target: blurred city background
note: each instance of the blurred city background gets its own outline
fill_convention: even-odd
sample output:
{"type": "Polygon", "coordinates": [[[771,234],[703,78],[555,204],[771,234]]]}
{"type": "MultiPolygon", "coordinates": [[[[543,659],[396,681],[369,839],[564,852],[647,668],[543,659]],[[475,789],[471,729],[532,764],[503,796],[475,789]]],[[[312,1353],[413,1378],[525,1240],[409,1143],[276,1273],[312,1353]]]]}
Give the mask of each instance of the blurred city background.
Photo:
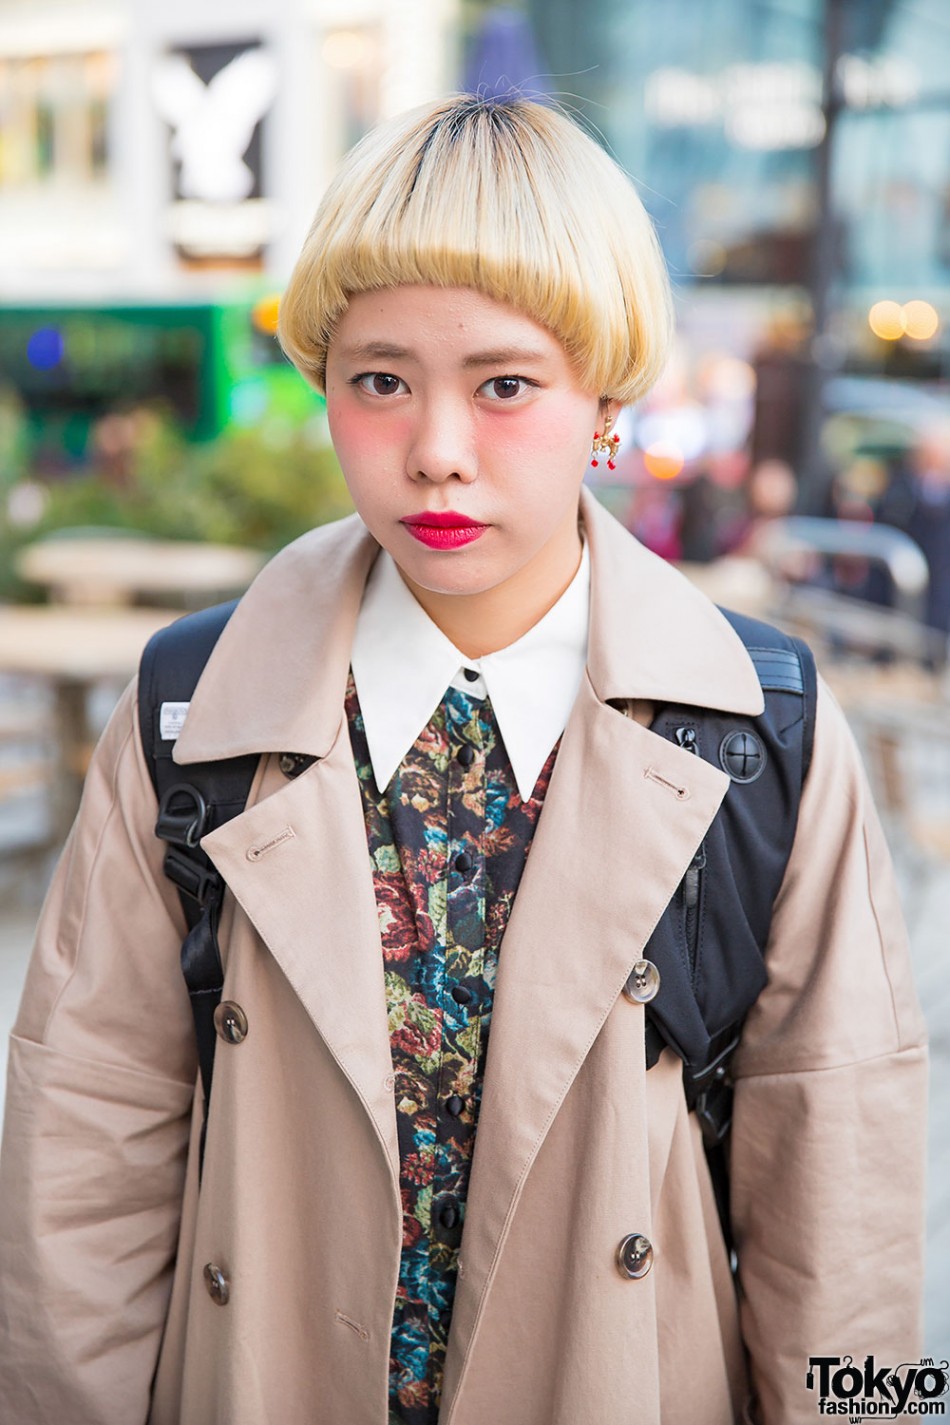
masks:
{"type": "Polygon", "coordinates": [[[280,294],[323,189],[342,154],[379,119],[458,88],[548,96],[568,107],[633,175],[659,232],[674,281],[680,335],[665,378],[641,407],[622,413],[616,468],[590,471],[598,496],[647,545],[678,564],[719,602],[771,619],[808,638],[857,735],[896,861],[934,1048],[928,1350],[950,1351],[950,955],[944,930],[950,874],[950,9],[945,0],[533,0],[507,6],[464,0],[0,0],[0,1030],[12,1021],[37,905],[76,805],[90,748],[150,632],[179,613],[242,590],[268,555],[299,532],[351,509],[327,436],[322,404],[283,359],[274,336],[280,294]]]}

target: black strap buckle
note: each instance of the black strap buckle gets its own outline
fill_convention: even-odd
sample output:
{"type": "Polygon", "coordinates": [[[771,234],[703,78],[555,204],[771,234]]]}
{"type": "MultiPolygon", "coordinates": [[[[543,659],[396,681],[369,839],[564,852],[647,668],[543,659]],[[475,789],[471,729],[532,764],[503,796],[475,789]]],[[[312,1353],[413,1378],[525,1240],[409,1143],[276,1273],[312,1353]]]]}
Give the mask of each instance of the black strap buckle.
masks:
{"type": "Polygon", "coordinates": [[[731,1026],[715,1036],[710,1046],[714,1055],[699,1070],[687,1069],[686,1074],[689,1083],[698,1095],[716,1081],[721,1081],[725,1076],[728,1061],[739,1043],[741,1027],[731,1026]]]}
{"type": "Polygon", "coordinates": [[[201,852],[188,853],[170,845],[166,852],[164,863],[164,874],[183,892],[203,908],[218,897],[223,885],[222,878],[210,864],[204,865],[193,858],[201,852]]]}
{"type": "Polygon", "coordinates": [[[209,807],[202,793],[192,785],[181,783],[168,788],[161,798],[155,832],[167,845],[164,863],[165,874],[186,895],[202,907],[220,896],[223,886],[222,879],[200,849],[199,843],[209,818],[209,807]]]}
{"type": "Polygon", "coordinates": [[[684,1079],[688,1106],[700,1123],[704,1141],[707,1146],[716,1146],[724,1142],[730,1131],[732,1118],[732,1089],[728,1079],[729,1062],[740,1038],[741,1026],[731,1026],[715,1037],[711,1046],[715,1051],[713,1057],[698,1070],[684,1069],[684,1079]]]}
{"type": "Polygon", "coordinates": [[[189,784],[176,784],[166,790],[160,801],[155,833],[159,838],[171,845],[191,849],[197,848],[208,819],[208,805],[199,790],[189,784]]]}
{"type": "Polygon", "coordinates": [[[722,1077],[716,1080],[696,1098],[693,1109],[696,1117],[700,1124],[704,1141],[709,1146],[716,1146],[724,1142],[730,1131],[732,1119],[732,1088],[726,1081],[726,1069],[723,1065],[718,1072],[722,1077]]]}

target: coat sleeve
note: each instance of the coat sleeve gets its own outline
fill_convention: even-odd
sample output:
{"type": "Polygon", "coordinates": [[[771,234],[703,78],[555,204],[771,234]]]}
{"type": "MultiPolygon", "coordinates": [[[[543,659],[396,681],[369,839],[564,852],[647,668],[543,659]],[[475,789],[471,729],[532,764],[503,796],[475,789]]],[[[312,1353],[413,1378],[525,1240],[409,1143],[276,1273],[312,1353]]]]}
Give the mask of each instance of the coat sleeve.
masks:
{"type": "Polygon", "coordinates": [[[179,966],[183,917],[161,869],[162,847],[153,834],[156,804],[139,743],[134,686],[123,696],[93,757],[79,812],[44,905],[10,1048],[0,1179],[0,1420],[26,1425],[139,1425],[144,1422],[168,1300],[178,1235],[189,1123],[196,1073],[193,1020],[179,966]]]}
{"type": "Polygon", "coordinates": [[[851,1356],[860,1370],[872,1354],[878,1369],[920,1359],[922,1310],[926,1120],[926,1035],[913,984],[909,951],[890,860],[853,739],[837,704],[823,683],[819,690],[814,757],[805,786],[793,851],[776,905],[767,957],[768,984],[748,1019],[734,1063],[735,1095],[731,1153],[732,1213],[739,1267],[740,1309],[760,1418],[767,1425],[796,1425],[818,1419],[818,1390],[806,1388],[810,1356],[851,1356]]]}

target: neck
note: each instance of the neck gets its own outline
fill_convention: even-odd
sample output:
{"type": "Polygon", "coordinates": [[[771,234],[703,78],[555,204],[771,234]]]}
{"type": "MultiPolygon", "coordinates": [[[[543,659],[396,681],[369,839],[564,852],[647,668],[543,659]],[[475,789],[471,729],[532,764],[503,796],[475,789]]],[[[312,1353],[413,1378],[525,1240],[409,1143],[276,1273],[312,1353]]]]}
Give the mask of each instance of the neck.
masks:
{"type": "Polygon", "coordinates": [[[531,629],[553,606],[568,587],[578,570],[583,547],[576,523],[572,523],[568,536],[556,549],[547,547],[534,559],[502,583],[481,593],[466,595],[441,594],[418,586],[403,573],[403,578],[421,606],[451,642],[467,657],[475,659],[509,646],[531,629]]]}

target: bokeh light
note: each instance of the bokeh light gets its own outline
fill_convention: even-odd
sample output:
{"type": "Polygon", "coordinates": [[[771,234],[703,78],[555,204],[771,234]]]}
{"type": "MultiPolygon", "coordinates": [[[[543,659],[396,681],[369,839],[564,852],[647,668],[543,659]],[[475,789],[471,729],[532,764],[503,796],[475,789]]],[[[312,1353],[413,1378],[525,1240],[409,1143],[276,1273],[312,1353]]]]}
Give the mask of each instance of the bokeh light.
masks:
{"type": "Polygon", "coordinates": [[[644,463],[648,472],[656,479],[665,481],[675,479],[683,469],[685,461],[682,451],[670,443],[658,441],[650,445],[644,452],[644,463]]]}
{"type": "Polygon", "coordinates": [[[923,341],[928,340],[935,335],[940,325],[938,313],[930,303],[922,300],[913,300],[904,304],[902,311],[903,330],[910,339],[923,341]]]}
{"type": "Polygon", "coordinates": [[[271,294],[259,300],[254,306],[252,312],[252,320],[255,327],[260,331],[268,335],[276,335],[278,324],[280,298],[279,294],[271,294]]]}
{"type": "Polygon", "coordinates": [[[28,340],[26,351],[28,361],[34,369],[43,371],[52,370],[61,363],[64,354],[65,345],[62,333],[55,328],[43,327],[34,331],[28,340]]]}
{"type": "Polygon", "coordinates": [[[869,311],[868,319],[872,332],[883,340],[894,341],[904,335],[903,309],[896,301],[884,300],[874,304],[869,311]]]}
{"type": "Polygon", "coordinates": [[[735,401],[754,397],[756,386],[756,375],[753,366],[747,361],[729,354],[716,352],[700,364],[698,374],[704,394],[709,399],[735,401]]]}

